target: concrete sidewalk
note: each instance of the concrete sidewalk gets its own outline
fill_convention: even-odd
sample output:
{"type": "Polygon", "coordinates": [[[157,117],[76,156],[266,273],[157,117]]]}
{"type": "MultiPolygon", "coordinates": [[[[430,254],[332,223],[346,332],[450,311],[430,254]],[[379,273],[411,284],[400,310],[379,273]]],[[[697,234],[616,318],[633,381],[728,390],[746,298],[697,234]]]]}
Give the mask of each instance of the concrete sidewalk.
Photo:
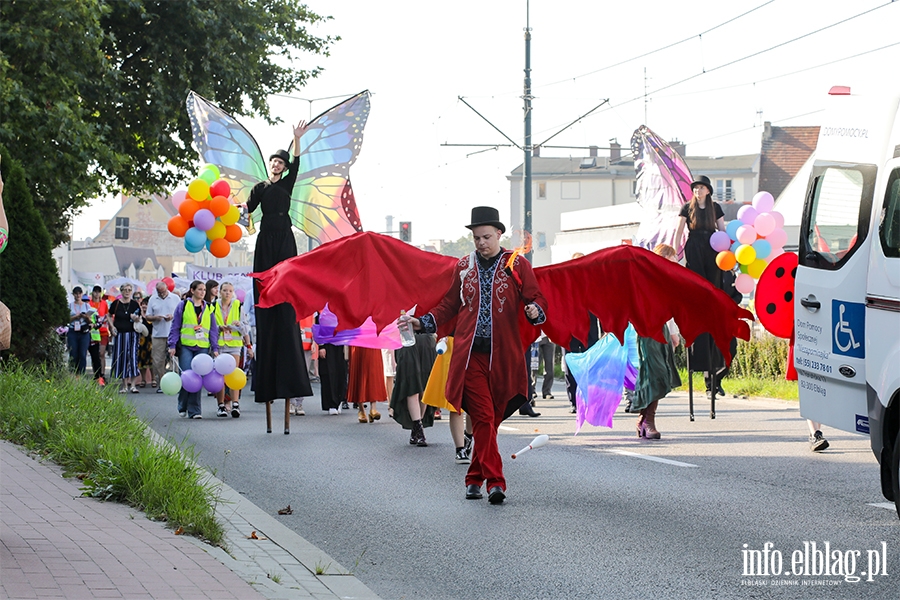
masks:
{"type": "Polygon", "coordinates": [[[13,599],[48,598],[258,599],[303,598],[327,599],[348,598],[377,600],[377,596],[328,556],[216,479],[212,481],[221,487],[218,515],[225,527],[229,553],[188,536],[177,536],[162,523],[150,521],[139,511],[128,506],[82,497],[77,479],[62,478],[60,468],[27,455],[19,446],[0,440],[0,597],[13,599]],[[259,539],[247,538],[255,530],[259,539]],[[325,573],[315,574],[325,566],[325,573]]]}

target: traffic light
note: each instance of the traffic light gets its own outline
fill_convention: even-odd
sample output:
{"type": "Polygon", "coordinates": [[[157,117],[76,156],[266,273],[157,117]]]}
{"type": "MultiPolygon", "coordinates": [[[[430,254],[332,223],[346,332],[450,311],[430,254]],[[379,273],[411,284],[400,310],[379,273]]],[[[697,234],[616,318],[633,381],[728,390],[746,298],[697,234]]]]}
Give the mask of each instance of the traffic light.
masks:
{"type": "Polygon", "coordinates": [[[399,222],[399,229],[400,237],[399,235],[400,240],[407,243],[411,242],[411,222],[407,221],[399,222]]]}

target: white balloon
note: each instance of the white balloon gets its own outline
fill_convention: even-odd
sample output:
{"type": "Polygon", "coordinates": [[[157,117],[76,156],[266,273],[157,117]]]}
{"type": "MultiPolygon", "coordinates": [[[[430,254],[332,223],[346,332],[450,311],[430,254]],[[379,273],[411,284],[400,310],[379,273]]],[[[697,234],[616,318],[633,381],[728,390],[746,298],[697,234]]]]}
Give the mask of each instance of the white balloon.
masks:
{"type": "Polygon", "coordinates": [[[231,373],[237,366],[235,359],[232,355],[222,353],[214,361],[214,368],[216,372],[223,376],[231,373]]]}

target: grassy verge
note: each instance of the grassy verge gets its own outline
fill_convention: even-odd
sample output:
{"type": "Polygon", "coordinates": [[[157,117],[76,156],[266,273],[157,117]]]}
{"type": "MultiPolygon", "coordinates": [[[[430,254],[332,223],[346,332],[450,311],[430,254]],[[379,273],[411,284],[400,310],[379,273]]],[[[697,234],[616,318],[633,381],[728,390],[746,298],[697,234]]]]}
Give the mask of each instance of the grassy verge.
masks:
{"type": "Polygon", "coordinates": [[[143,422],[135,416],[133,407],[118,396],[112,386],[100,389],[91,381],[64,374],[52,375],[7,363],[0,372],[0,436],[35,451],[62,466],[67,474],[82,479],[84,495],[126,503],[143,511],[152,519],[163,520],[173,527],[217,545],[223,544],[224,530],[215,518],[216,490],[203,482],[204,473],[194,466],[192,448],[160,445],[151,439],[143,422]]]}
{"type": "MultiPolygon", "coordinates": [[[[798,385],[796,381],[789,381],[782,379],[775,379],[764,377],[745,376],[738,377],[728,377],[722,381],[723,388],[729,394],[764,397],[791,400],[798,400],[798,385]]],[[[694,391],[703,394],[706,390],[702,373],[694,372],[693,377],[694,391]]],[[[677,391],[687,391],[687,371],[683,369],[678,369],[683,384],[677,391]]]]}

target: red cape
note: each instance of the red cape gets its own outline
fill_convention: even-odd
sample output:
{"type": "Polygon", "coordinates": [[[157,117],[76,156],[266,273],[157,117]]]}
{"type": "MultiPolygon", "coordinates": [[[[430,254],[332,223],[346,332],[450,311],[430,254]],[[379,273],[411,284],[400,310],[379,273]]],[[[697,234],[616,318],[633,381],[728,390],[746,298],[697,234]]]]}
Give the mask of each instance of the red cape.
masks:
{"type": "MultiPolygon", "coordinates": [[[[736,305],[727,295],[696,274],[645,249],[629,246],[617,246],[560,264],[533,269],[547,303],[547,322],[540,326],[552,341],[568,349],[572,337],[586,341],[591,312],[599,318],[604,331],[611,332],[621,341],[629,321],[640,335],[664,342],[662,327],[673,316],[687,345],[702,333],[709,332],[729,363],[731,338],[749,339],[749,325],[743,320],[753,320],[752,313],[736,305]]],[[[251,274],[261,287],[259,306],[265,308],[284,302],[292,304],[297,315],[309,315],[326,305],[339,317],[340,329],[356,328],[371,315],[379,331],[398,318],[400,312],[418,304],[421,315],[437,305],[450,287],[457,258],[425,252],[393,238],[366,232],[345,237],[283,262],[265,272],[251,274]]],[[[524,350],[538,335],[539,328],[530,325],[520,314],[520,329],[524,350]]],[[[452,325],[442,326],[440,334],[452,333],[452,325]]]]}

